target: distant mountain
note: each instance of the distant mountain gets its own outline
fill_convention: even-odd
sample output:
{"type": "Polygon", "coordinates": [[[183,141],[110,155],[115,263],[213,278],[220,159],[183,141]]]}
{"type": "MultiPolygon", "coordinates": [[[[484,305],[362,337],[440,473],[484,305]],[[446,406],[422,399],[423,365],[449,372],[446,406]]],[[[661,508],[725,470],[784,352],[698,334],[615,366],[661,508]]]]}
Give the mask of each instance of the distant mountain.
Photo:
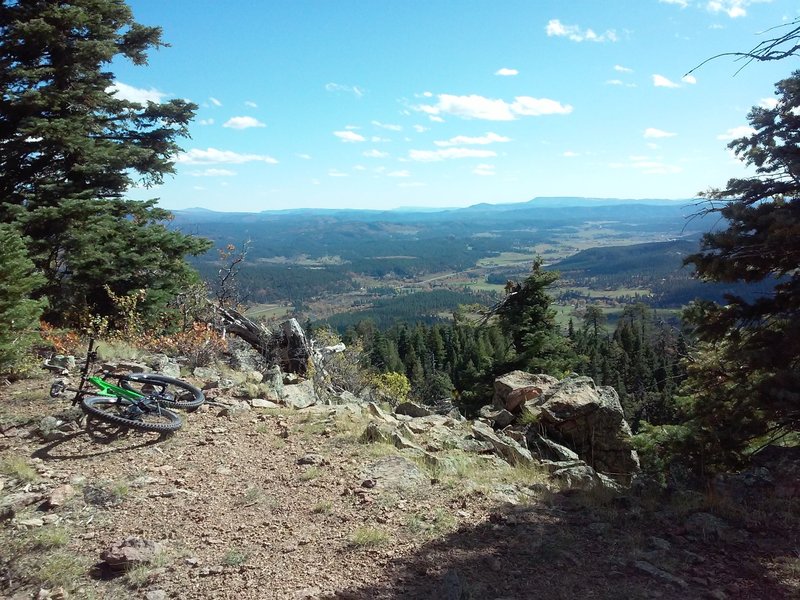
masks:
{"type": "Polygon", "coordinates": [[[219,222],[256,221],[266,218],[300,216],[347,218],[360,221],[367,220],[407,221],[417,215],[423,220],[427,221],[437,216],[447,218],[475,213],[490,214],[547,209],[584,208],[593,209],[604,207],[622,206],[629,208],[635,206],[683,208],[691,207],[694,200],[593,198],[579,197],[537,197],[525,202],[509,203],[481,203],[461,208],[413,207],[402,207],[390,210],[356,209],[303,208],[272,210],[248,213],[242,212],[225,212],[199,208],[182,209],[171,211],[176,215],[190,219],[214,220],[219,222]]]}

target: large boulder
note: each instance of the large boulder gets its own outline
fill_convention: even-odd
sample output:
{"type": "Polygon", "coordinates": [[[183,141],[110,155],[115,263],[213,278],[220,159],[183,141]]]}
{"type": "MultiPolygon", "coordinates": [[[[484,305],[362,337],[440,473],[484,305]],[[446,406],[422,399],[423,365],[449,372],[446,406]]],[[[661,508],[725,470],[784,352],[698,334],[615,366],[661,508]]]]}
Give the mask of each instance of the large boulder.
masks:
{"type": "Polygon", "coordinates": [[[504,409],[513,413],[519,412],[524,405],[539,398],[558,382],[556,378],[548,375],[538,374],[532,374],[517,370],[496,379],[494,385],[493,405],[499,409],[504,409]]]}
{"type": "Polygon", "coordinates": [[[282,391],[281,400],[288,406],[299,409],[305,408],[317,404],[319,400],[314,388],[313,381],[306,380],[294,385],[285,386],[282,391]]]}
{"type": "Polygon", "coordinates": [[[616,391],[610,387],[597,387],[591,378],[576,375],[572,375],[552,386],[536,402],[541,411],[539,423],[547,437],[574,450],[581,458],[598,471],[612,475],[624,480],[639,469],[639,457],[633,448],[631,431],[627,423],[616,391]]]}

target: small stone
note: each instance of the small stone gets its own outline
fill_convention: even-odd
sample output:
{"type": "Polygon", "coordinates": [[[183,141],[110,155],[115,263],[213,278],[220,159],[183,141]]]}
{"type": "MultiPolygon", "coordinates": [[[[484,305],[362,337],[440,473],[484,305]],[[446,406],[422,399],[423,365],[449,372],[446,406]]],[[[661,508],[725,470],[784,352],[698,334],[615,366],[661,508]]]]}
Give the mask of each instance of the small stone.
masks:
{"type": "Polygon", "coordinates": [[[73,496],[75,490],[70,484],[66,484],[57,487],[53,490],[48,498],[47,502],[48,508],[57,508],[64,505],[69,498],[73,496]]]}
{"type": "Polygon", "coordinates": [[[54,514],[48,514],[46,515],[45,515],[41,518],[44,524],[52,524],[57,522],[61,519],[58,515],[54,514]]]}
{"type": "Polygon", "coordinates": [[[16,522],[17,524],[28,527],[40,527],[44,525],[44,522],[42,518],[34,517],[33,518],[23,519],[18,519],[16,522]]]}
{"type": "Polygon", "coordinates": [[[135,537],[131,537],[114,544],[101,553],[101,560],[107,563],[112,570],[124,570],[134,565],[150,562],[155,556],[163,552],[163,546],[156,542],[135,537]]]}
{"type": "Polygon", "coordinates": [[[166,592],[163,590],[153,590],[146,592],[145,597],[146,600],[166,600],[167,596],[166,592]]]}
{"type": "Polygon", "coordinates": [[[298,465],[322,465],[325,461],[323,457],[317,454],[308,454],[296,460],[298,465]]]}
{"type": "Polygon", "coordinates": [[[255,398],[250,401],[250,405],[254,408],[271,409],[276,409],[280,407],[278,404],[269,400],[261,398],[255,398]]]}

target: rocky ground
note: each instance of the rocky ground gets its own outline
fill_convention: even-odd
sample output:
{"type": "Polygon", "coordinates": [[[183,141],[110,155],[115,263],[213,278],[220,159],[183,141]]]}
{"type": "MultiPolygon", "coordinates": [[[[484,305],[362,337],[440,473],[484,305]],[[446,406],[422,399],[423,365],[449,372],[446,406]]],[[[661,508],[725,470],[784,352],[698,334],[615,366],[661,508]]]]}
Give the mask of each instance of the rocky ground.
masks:
{"type": "MultiPolygon", "coordinates": [[[[80,415],[66,401],[47,398],[49,380],[39,379],[0,386],[0,596],[11,598],[107,598],[366,599],[703,598],[791,598],[800,596],[800,514],[796,500],[737,505],[696,493],[675,494],[671,498],[623,496],[560,491],[542,470],[510,466],[493,455],[469,454],[432,442],[438,460],[431,462],[413,448],[402,450],[389,443],[360,439],[371,421],[381,420],[363,406],[314,407],[298,410],[209,405],[185,416],[185,427],[170,437],[110,430],[92,422],[72,425],[80,415]],[[41,420],[50,415],[66,423],[60,432],[41,420]]],[[[425,432],[425,420],[413,419],[411,431],[425,432]]]]}

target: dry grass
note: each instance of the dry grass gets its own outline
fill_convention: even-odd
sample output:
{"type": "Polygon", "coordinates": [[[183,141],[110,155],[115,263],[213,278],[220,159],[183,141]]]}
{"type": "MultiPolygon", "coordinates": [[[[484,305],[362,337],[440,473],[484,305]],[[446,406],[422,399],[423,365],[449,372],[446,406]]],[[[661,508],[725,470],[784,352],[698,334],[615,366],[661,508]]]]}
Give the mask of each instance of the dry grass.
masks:
{"type": "Polygon", "coordinates": [[[31,483],[37,479],[38,475],[35,469],[24,459],[20,457],[9,457],[0,462],[0,473],[12,478],[23,484],[31,483]]]}
{"type": "Polygon", "coordinates": [[[359,528],[354,531],[350,538],[351,544],[358,547],[372,547],[382,545],[390,541],[390,537],[388,533],[378,528],[365,526],[359,528]]]}

